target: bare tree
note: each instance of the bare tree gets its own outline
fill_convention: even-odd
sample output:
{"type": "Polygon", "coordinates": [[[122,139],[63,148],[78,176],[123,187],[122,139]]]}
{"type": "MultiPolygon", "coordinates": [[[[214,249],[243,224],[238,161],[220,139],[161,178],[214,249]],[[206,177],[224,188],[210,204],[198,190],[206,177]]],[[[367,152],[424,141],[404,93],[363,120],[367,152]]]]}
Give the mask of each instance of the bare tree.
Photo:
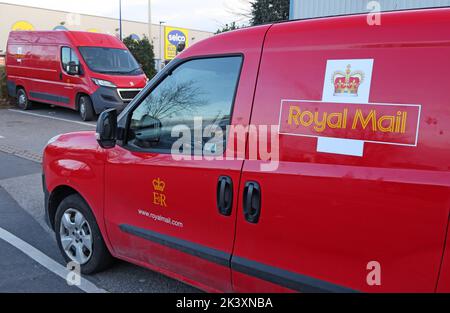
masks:
{"type": "Polygon", "coordinates": [[[206,104],[206,102],[203,98],[202,89],[196,86],[196,82],[193,80],[180,83],[170,83],[163,87],[155,94],[151,94],[147,100],[144,115],[148,115],[159,120],[172,117],[173,116],[180,112],[186,113],[188,112],[195,113],[200,108],[206,104]]]}
{"type": "Polygon", "coordinates": [[[236,23],[245,20],[250,20],[252,17],[252,5],[254,1],[255,0],[239,0],[239,4],[232,7],[227,3],[224,4],[225,8],[226,11],[231,14],[237,17],[236,23]]]}
{"type": "Polygon", "coordinates": [[[251,25],[251,26],[287,20],[289,19],[290,0],[239,0],[239,4],[232,7],[230,4],[225,3],[225,10],[236,17],[236,21],[224,25],[216,32],[219,33],[239,28],[244,26],[239,22],[245,21],[251,25]]]}

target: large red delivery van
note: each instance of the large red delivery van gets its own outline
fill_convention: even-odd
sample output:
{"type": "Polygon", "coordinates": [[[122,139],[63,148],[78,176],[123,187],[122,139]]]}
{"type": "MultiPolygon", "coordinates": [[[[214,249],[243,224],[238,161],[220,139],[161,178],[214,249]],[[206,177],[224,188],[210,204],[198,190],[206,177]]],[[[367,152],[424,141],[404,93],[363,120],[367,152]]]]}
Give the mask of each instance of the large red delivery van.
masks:
{"type": "Polygon", "coordinates": [[[163,273],[208,291],[234,292],[352,292],[450,292],[450,235],[448,231],[450,204],[450,8],[382,13],[380,26],[371,26],[365,15],[294,21],[239,30],[219,35],[192,46],[170,63],[118,117],[115,109],[101,113],[96,132],[70,133],[53,138],[45,149],[43,165],[47,216],[65,260],[79,262],[84,273],[92,273],[106,268],[113,256],[163,273]],[[220,133],[228,133],[228,138],[221,138],[220,133]]]}
{"type": "Polygon", "coordinates": [[[31,101],[41,102],[66,107],[79,111],[82,119],[86,121],[93,119],[95,115],[111,108],[121,110],[145,87],[147,79],[139,64],[121,41],[115,37],[105,34],[69,31],[14,31],[9,34],[6,63],[8,92],[10,96],[17,98],[17,104],[20,109],[27,110],[31,108],[31,101]]]}

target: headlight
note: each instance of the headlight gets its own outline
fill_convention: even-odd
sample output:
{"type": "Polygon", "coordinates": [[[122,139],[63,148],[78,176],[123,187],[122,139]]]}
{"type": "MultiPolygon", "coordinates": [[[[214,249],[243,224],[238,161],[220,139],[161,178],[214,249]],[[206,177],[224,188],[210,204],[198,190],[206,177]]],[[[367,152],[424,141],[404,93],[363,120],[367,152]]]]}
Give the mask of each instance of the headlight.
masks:
{"type": "Polygon", "coordinates": [[[92,80],[96,85],[104,87],[113,88],[117,88],[117,86],[116,85],[109,81],[98,79],[93,78],[92,80]]]}
{"type": "Polygon", "coordinates": [[[49,145],[53,143],[59,139],[61,135],[58,135],[52,138],[48,141],[47,145],[49,145]]]}

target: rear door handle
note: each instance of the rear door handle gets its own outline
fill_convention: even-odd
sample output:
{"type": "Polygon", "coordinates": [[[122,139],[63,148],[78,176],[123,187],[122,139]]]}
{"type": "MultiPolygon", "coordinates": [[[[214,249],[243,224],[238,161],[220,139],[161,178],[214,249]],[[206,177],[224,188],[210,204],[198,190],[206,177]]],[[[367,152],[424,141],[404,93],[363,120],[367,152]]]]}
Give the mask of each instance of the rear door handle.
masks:
{"type": "Polygon", "coordinates": [[[260,185],[256,182],[247,182],[244,189],[243,204],[244,210],[244,214],[246,221],[252,224],[256,224],[259,222],[261,214],[261,190],[260,185]]]}
{"type": "Polygon", "coordinates": [[[59,77],[61,81],[63,80],[63,76],[62,72],[60,72],[59,77]]]}
{"type": "Polygon", "coordinates": [[[225,176],[220,176],[217,187],[217,206],[220,214],[226,216],[231,216],[233,204],[233,187],[232,178],[225,176]]]}

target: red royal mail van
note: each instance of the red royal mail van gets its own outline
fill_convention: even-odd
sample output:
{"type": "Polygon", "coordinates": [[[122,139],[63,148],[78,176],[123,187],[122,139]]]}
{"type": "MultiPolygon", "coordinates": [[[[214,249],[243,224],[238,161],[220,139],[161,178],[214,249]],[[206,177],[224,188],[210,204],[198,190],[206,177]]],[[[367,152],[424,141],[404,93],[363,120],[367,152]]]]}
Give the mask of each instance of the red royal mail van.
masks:
{"type": "Polygon", "coordinates": [[[107,268],[113,256],[158,271],[208,291],[234,292],[450,292],[450,235],[448,231],[450,204],[450,57],[450,8],[382,13],[380,26],[369,26],[367,14],[290,22],[261,26],[225,33],[199,43],[182,53],[159,74],[118,118],[115,109],[101,113],[96,132],[70,133],[53,138],[45,149],[43,165],[47,216],[65,260],[79,262],[84,273],[91,273],[107,268]]]}
{"type": "Polygon", "coordinates": [[[7,46],[7,85],[10,96],[17,98],[17,104],[20,109],[26,110],[31,108],[31,101],[37,101],[70,108],[79,111],[83,120],[87,121],[93,119],[95,114],[99,114],[106,109],[114,108],[120,111],[145,87],[147,79],[140,66],[121,41],[111,35],[84,32],[62,31],[14,32],[10,33],[7,46]]]}

